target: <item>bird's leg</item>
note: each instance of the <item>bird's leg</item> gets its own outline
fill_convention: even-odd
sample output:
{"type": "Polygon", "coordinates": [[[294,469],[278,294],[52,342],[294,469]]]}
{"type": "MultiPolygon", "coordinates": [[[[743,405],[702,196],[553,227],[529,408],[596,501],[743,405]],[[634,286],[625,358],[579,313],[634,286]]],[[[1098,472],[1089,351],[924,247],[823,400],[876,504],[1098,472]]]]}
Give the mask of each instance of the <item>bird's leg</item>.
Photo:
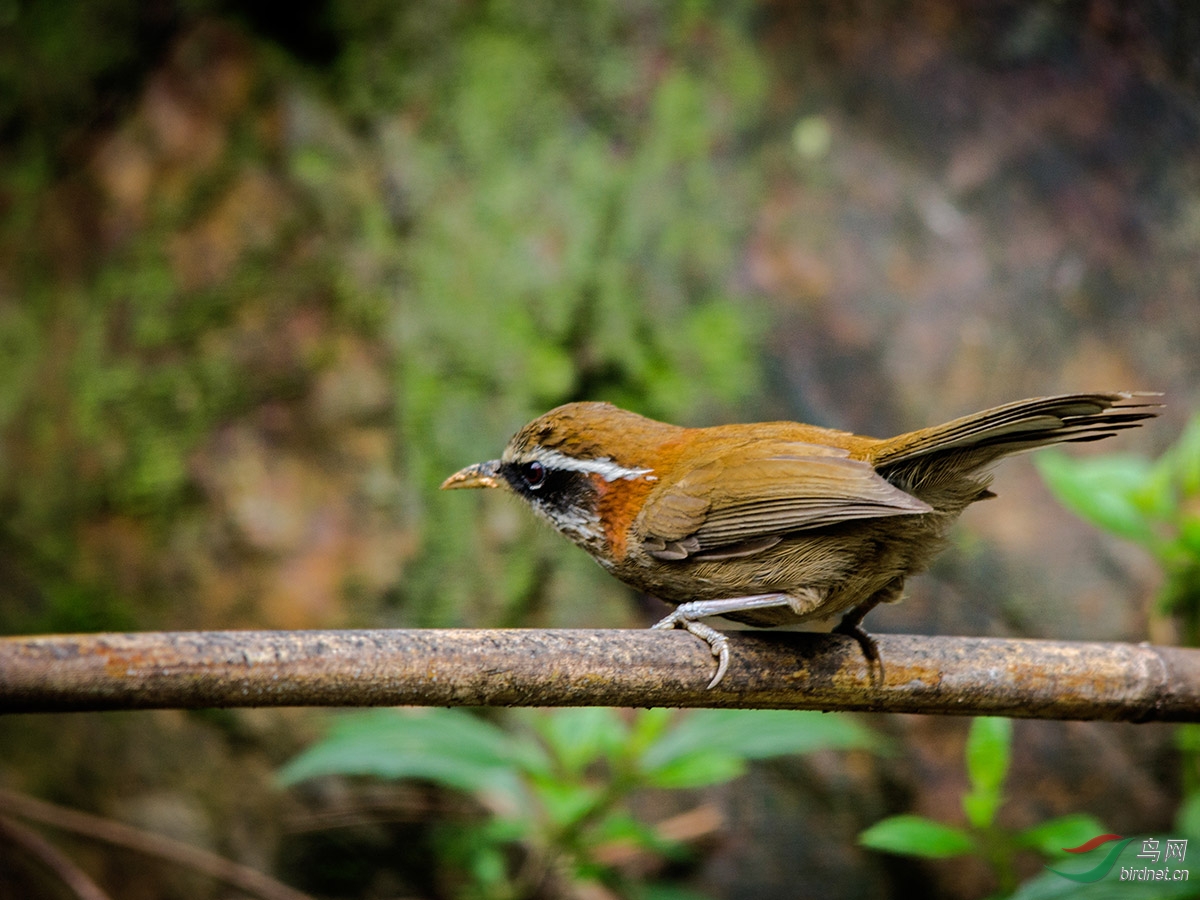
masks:
{"type": "Polygon", "coordinates": [[[873,682],[881,686],[883,679],[883,664],[879,654],[877,641],[860,626],[863,620],[879,603],[894,602],[899,596],[903,587],[903,579],[897,579],[848,611],[831,631],[853,638],[859,645],[868,664],[873,682]]]}
{"type": "Polygon", "coordinates": [[[716,629],[695,619],[685,618],[673,618],[669,616],[651,627],[655,628],[668,628],[681,627],[707,644],[713,655],[718,661],[716,673],[708,685],[708,689],[715,687],[723,678],[728,667],[730,655],[727,636],[716,629]]]}
{"type": "Polygon", "coordinates": [[[802,615],[812,609],[818,598],[806,595],[798,596],[776,593],[714,600],[694,601],[681,604],[652,627],[658,629],[681,627],[708,644],[718,662],[717,671],[707,688],[712,689],[723,679],[729,663],[728,638],[718,630],[697,620],[701,618],[755,609],[788,606],[798,615],[802,615]]]}

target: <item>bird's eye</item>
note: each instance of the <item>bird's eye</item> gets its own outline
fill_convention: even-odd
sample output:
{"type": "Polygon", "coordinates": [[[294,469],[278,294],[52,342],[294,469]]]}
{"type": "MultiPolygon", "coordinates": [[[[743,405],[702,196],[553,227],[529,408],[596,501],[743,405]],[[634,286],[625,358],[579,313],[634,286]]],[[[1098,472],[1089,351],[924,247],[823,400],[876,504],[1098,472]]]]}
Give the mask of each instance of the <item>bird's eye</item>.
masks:
{"type": "Polygon", "coordinates": [[[521,466],[521,472],[522,478],[530,489],[538,489],[544,484],[546,477],[546,468],[539,462],[533,461],[521,466]]]}

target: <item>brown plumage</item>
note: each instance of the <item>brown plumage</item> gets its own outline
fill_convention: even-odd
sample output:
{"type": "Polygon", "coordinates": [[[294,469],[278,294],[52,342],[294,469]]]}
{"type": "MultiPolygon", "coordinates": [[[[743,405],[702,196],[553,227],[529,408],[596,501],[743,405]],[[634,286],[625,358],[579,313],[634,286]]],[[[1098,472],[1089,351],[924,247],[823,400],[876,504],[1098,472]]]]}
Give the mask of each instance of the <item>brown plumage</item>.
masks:
{"type": "Polygon", "coordinates": [[[987,467],[1004,456],[1051,444],[1099,440],[1156,415],[1149,395],[1098,392],[1021,400],[887,440],[786,421],[689,429],[655,421],[604,403],[574,403],[556,408],[528,424],[512,438],[500,459],[471,466],[448,478],[442,487],[503,487],[511,490],[623,582],[679,606],[655,627],[683,627],[707,641],[720,662],[710,687],[722,678],[729,658],[725,637],[698,619],[718,615],[756,625],[778,625],[846,613],[838,629],[857,638],[869,659],[876,659],[874,643],[859,626],[864,615],[878,603],[898,599],[906,576],[923,570],[943,546],[946,529],[968,504],[991,495],[987,467]]]}

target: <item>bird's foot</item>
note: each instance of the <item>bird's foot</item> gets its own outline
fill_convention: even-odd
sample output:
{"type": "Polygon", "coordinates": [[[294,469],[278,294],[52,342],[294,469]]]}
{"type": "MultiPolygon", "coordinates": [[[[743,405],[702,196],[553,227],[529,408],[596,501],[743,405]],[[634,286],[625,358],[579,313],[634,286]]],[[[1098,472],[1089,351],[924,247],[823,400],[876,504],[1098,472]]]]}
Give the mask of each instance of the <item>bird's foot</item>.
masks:
{"type": "Polygon", "coordinates": [[[680,607],[651,627],[658,629],[682,628],[706,643],[717,660],[717,671],[707,686],[710,690],[720,683],[727,671],[730,655],[727,636],[716,629],[689,617],[684,607],[680,607]]]}
{"type": "Polygon", "coordinates": [[[861,627],[862,614],[856,615],[856,609],[845,615],[838,625],[833,628],[831,632],[841,634],[853,638],[858,644],[867,663],[872,682],[877,687],[882,686],[884,674],[883,664],[880,655],[877,641],[861,627]]]}

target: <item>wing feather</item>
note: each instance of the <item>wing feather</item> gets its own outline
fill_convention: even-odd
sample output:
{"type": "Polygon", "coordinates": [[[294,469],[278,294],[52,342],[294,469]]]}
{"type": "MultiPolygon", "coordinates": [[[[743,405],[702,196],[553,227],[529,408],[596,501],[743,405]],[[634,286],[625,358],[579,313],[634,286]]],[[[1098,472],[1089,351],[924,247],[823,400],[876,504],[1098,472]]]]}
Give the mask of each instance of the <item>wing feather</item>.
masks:
{"type": "Polygon", "coordinates": [[[650,494],[639,518],[646,552],[665,560],[752,554],[774,545],[782,534],[834,525],[850,521],[887,516],[929,513],[932,507],[886,481],[865,461],[851,459],[845,450],[814,444],[776,440],[755,442],[719,454],[650,494]]]}

